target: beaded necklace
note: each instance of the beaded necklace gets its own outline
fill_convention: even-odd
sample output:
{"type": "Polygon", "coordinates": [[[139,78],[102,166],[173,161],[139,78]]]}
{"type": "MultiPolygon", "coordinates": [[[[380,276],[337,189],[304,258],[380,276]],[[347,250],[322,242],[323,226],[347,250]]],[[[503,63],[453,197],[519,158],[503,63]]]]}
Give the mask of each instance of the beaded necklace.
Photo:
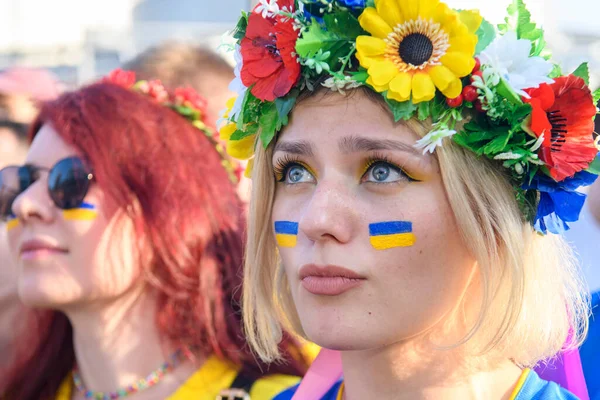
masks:
{"type": "Polygon", "coordinates": [[[154,386],[161,381],[164,377],[175,369],[183,361],[189,358],[189,351],[185,351],[181,349],[171,355],[168,360],[161,365],[158,369],[152,372],[146,377],[126,387],[113,392],[96,392],[86,389],[77,367],[72,370],[73,382],[78,392],[84,395],[85,399],[102,400],[115,400],[124,398],[154,386]]]}

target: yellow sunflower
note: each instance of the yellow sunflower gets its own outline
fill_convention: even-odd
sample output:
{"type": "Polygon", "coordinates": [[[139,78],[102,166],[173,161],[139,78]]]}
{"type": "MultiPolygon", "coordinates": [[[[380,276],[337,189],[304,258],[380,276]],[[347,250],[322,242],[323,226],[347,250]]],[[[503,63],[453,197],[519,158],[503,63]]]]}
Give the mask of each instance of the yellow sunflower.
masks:
{"type": "Polygon", "coordinates": [[[456,12],[438,0],[375,0],[375,7],[367,7],[359,17],[360,25],[372,36],[358,36],[357,41],[357,57],[362,67],[366,68],[369,76],[367,83],[379,92],[387,91],[387,98],[402,102],[411,99],[416,103],[432,100],[435,95],[436,87],[448,98],[457,98],[462,90],[461,78],[471,73],[475,65],[474,56],[478,38],[475,34],[483,18],[475,11],[456,12]]]}

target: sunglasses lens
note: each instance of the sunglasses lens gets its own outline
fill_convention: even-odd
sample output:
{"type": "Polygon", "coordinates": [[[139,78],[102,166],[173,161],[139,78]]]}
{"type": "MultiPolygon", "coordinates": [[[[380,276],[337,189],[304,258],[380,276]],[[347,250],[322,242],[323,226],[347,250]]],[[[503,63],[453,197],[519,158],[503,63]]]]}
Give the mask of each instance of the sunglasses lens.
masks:
{"type": "Polygon", "coordinates": [[[6,219],[12,215],[12,205],[17,196],[30,186],[32,182],[32,176],[30,170],[26,167],[21,167],[11,166],[0,170],[0,219],[6,219]]]}
{"type": "Polygon", "coordinates": [[[62,209],[78,208],[83,202],[89,188],[91,171],[86,166],[79,158],[73,157],[59,161],[51,170],[48,177],[48,186],[50,194],[56,206],[62,209]]]}

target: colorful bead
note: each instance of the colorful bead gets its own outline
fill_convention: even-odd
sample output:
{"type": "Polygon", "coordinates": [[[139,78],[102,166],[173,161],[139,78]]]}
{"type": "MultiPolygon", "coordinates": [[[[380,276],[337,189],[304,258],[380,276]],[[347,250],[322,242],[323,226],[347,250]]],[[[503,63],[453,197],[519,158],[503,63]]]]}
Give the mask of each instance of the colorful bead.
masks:
{"type": "Polygon", "coordinates": [[[102,392],[94,392],[85,388],[81,377],[77,368],[75,367],[72,373],[73,384],[79,392],[83,394],[86,399],[101,400],[116,400],[124,398],[155,385],[160,382],[167,373],[172,371],[184,360],[189,358],[190,352],[180,349],[169,357],[169,361],[162,364],[160,368],[150,373],[146,378],[142,379],[135,383],[126,387],[113,392],[106,393],[102,392]]]}

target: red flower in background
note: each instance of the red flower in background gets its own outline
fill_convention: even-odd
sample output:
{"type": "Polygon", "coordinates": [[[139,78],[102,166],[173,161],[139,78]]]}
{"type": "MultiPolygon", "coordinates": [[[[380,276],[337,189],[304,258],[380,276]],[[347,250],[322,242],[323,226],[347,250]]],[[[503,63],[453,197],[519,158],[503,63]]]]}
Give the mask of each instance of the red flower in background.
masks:
{"type": "Polygon", "coordinates": [[[169,95],[166,89],[163,85],[160,80],[152,80],[148,81],[141,81],[137,83],[136,88],[141,92],[147,95],[155,100],[159,103],[164,103],[169,99],[169,95]]]}
{"type": "Polygon", "coordinates": [[[101,82],[110,83],[129,89],[135,84],[136,80],[136,74],[132,71],[128,71],[120,69],[115,69],[106,76],[101,82]]]}
{"type": "Polygon", "coordinates": [[[196,92],[193,88],[189,87],[181,87],[175,89],[173,93],[173,101],[176,105],[183,106],[188,106],[197,110],[201,111],[203,115],[206,113],[207,102],[206,99],[196,92]]]}
{"type": "Polygon", "coordinates": [[[540,159],[547,164],[551,175],[556,181],[561,181],[587,168],[594,159],[598,152],[593,139],[594,125],[593,118],[596,113],[596,107],[593,102],[592,94],[583,79],[570,74],[569,76],[556,78],[553,84],[542,84],[539,88],[525,90],[532,98],[523,100],[532,105],[531,123],[530,128],[538,137],[544,134],[544,140],[539,152],[540,159]]]}
{"type": "MultiPolygon", "coordinates": [[[[298,38],[298,32],[294,30],[293,21],[276,15],[268,18],[263,18],[260,13],[252,12],[249,18],[246,35],[241,42],[241,50],[243,62],[241,73],[241,79],[244,85],[251,88],[251,93],[259,99],[266,101],[272,101],[287,94],[296,83],[300,75],[300,66],[294,54],[296,42],[298,38]]],[[[278,0],[279,9],[285,8],[293,13],[293,0],[278,0]]]]}

